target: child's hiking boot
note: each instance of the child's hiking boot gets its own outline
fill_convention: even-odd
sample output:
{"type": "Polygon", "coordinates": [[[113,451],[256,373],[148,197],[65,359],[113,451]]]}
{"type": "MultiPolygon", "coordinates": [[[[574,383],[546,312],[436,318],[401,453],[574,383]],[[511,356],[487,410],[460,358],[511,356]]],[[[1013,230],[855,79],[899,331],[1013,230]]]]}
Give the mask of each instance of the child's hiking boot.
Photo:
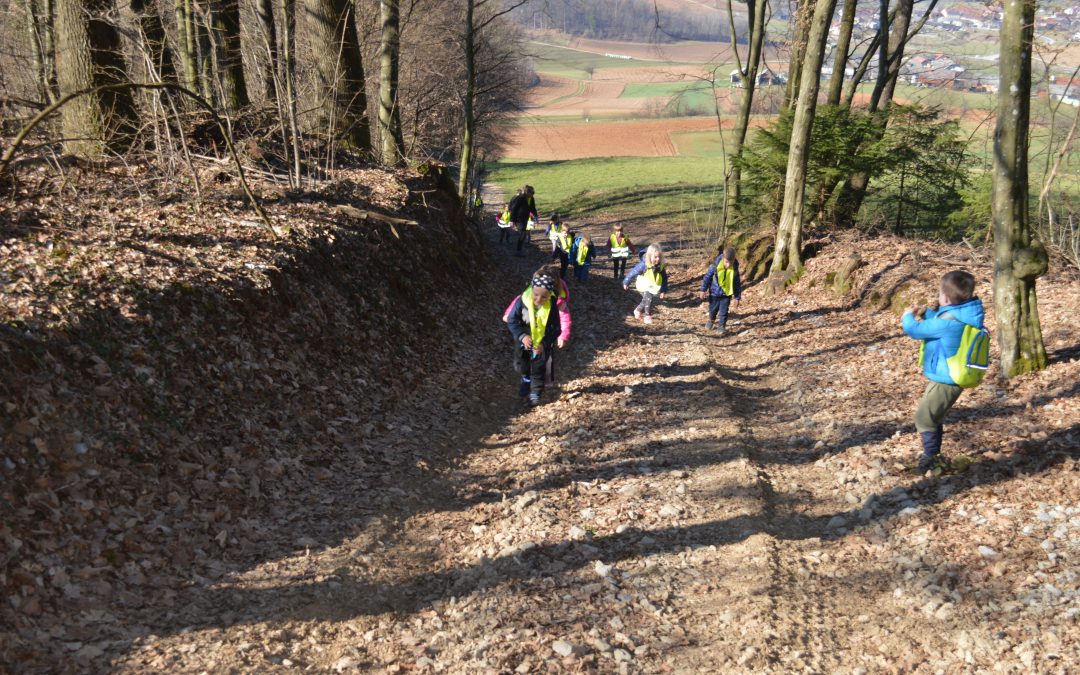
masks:
{"type": "Polygon", "coordinates": [[[633,315],[635,319],[640,320],[642,319],[642,313],[640,309],[635,308],[633,312],[633,315]]]}
{"type": "Polygon", "coordinates": [[[525,397],[529,395],[531,384],[531,380],[528,378],[522,378],[522,379],[519,385],[519,397],[525,397]]]}
{"type": "Polygon", "coordinates": [[[914,470],[917,475],[922,476],[928,472],[932,472],[936,475],[943,473],[949,468],[949,462],[939,455],[933,456],[921,455],[919,461],[914,470]]]}
{"type": "Polygon", "coordinates": [[[645,314],[642,319],[645,324],[651,324],[652,322],[652,316],[649,314],[645,314]]]}
{"type": "Polygon", "coordinates": [[[706,322],[705,326],[706,330],[709,330],[713,328],[713,320],[709,318],[706,322]]]}

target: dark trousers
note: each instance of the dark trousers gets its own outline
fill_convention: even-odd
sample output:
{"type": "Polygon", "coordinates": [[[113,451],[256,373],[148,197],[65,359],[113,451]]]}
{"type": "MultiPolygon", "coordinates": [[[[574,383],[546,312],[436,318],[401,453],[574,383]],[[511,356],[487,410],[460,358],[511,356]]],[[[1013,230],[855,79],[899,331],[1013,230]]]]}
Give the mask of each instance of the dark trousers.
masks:
{"type": "Polygon", "coordinates": [[[516,246],[516,252],[521,253],[528,238],[528,233],[526,229],[526,223],[522,222],[520,223],[515,223],[514,226],[518,235],[516,246]]]}
{"type": "Polygon", "coordinates": [[[657,296],[649,292],[644,292],[642,295],[642,299],[636,309],[645,315],[651,315],[651,308],[653,303],[657,296]]]}
{"type": "Polygon", "coordinates": [[[583,283],[587,281],[588,273],[592,262],[587,262],[584,264],[574,264],[574,272],[576,280],[583,283]]]}
{"type": "Polygon", "coordinates": [[[556,249],[556,255],[560,263],[560,278],[565,279],[566,277],[566,272],[570,262],[569,255],[568,253],[564,252],[560,249],[556,249]]]}
{"type": "Polygon", "coordinates": [[[511,228],[507,227],[499,227],[500,234],[499,239],[499,243],[508,242],[510,241],[510,232],[511,228]]]}
{"type": "Polygon", "coordinates": [[[709,321],[716,321],[716,327],[722,329],[725,327],[728,314],[731,297],[726,295],[715,296],[710,294],[709,299],[709,321]]]}
{"type": "Polygon", "coordinates": [[[532,349],[527,349],[519,343],[515,348],[514,357],[514,367],[516,372],[522,376],[530,378],[530,392],[539,395],[543,393],[545,382],[545,375],[550,367],[553,376],[553,345],[544,344],[544,350],[542,356],[533,359],[532,349]]]}
{"type": "Polygon", "coordinates": [[[613,266],[614,278],[618,279],[623,277],[626,273],[627,258],[613,258],[613,266]]]}

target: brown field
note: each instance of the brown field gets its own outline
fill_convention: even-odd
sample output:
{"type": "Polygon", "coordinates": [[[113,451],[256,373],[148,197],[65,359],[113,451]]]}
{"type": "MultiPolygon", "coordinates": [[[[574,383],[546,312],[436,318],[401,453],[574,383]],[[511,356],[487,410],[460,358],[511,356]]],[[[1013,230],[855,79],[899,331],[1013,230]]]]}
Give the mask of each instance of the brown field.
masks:
{"type": "Polygon", "coordinates": [[[705,69],[700,65],[672,65],[670,66],[651,66],[597,69],[593,74],[593,81],[616,81],[626,83],[644,83],[675,82],[695,79],[705,74],[705,69]]]}
{"type": "Polygon", "coordinates": [[[577,80],[545,74],[539,74],[539,83],[528,90],[526,108],[536,108],[544,106],[560,98],[574,94],[579,90],[581,83],[577,80]]]}
{"type": "Polygon", "coordinates": [[[504,156],[519,159],[544,160],[615,156],[675,156],[677,152],[671,138],[673,132],[709,131],[716,129],[716,121],[709,117],[671,119],[614,121],[594,123],[544,124],[522,126],[514,130],[505,149],[504,156]]]}
{"type": "Polygon", "coordinates": [[[655,61],[660,60],[687,63],[725,62],[732,61],[730,46],[726,44],[699,42],[689,42],[670,45],[617,41],[582,39],[574,39],[567,45],[571,48],[598,54],[608,53],[629,56],[634,59],[655,61]]]}

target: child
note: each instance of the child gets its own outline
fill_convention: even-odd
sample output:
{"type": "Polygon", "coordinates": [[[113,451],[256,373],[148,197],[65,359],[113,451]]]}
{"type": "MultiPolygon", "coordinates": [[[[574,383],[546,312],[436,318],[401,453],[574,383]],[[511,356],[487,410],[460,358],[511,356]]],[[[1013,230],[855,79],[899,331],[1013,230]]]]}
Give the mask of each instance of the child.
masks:
{"type": "Polygon", "coordinates": [[[555,249],[553,253],[553,262],[557,259],[560,264],[559,279],[565,279],[566,270],[571,260],[571,253],[575,239],[574,238],[574,232],[563,227],[561,227],[555,241],[555,249]]]}
{"type": "Polygon", "coordinates": [[[715,323],[717,331],[721,334],[725,334],[728,312],[737,310],[741,299],[741,284],[735,248],[727,247],[708,269],[702,281],[700,292],[701,297],[709,300],[706,330],[711,329],[715,323]]]}
{"type": "Polygon", "coordinates": [[[509,243],[510,239],[509,234],[513,224],[511,218],[509,203],[505,203],[503,208],[500,214],[497,218],[497,224],[500,229],[500,234],[499,243],[509,243]]]}
{"type": "Polygon", "coordinates": [[[587,282],[588,272],[595,254],[590,235],[584,234],[576,239],[573,245],[571,258],[573,262],[575,278],[579,282],[583,283],[587,282]]]}
{"type": "Polygon", "coordinates": [[[609,237],[609,248],[610,256],[613,262],[613,268],[614,278],[618,279],[624,275],[626,271],[626,264],[630,254],[634,252],[634,247],[630,239],[623,234],[623,228],[621,224],[616,224],[611,235],[609,237]]]}
{"type": "Polygon", "coordinates": [[[524,246],[528,243],[537,218],[537,213],[534,196],[535,192],[532,186],[524,185],[510,203],[511,219],[518,233],[516,248],[516,256],[525,256],[524,246]]]}
{"type": "Polygon", "coordinates": [[[623,282],[624,290],[628,290],[630,283],[636,280],[635,287],[642,295],[642,301],[635,309],[633,313],[634,317],[649,325],[652,321],[651,310],[655,298],[664,299],[667,290],[668,278],[666,267],[663,262],[663,253],[659,244],[655,243],[650,245],[642,255],[640,261],[625,278],[623,282]]]}
{"type": "Polygon", "coordinates": [[[557,250],[558,246],[557,242],[559,235],[563,230],[563,224],[561,218],[558,213],[552,213],[547,231],[547,235],[551,243],[552,251],[552,261],[557,260],[557,250]]]}
{"type": "Polygon", "coordinates": [[[916,471],[923,474],[934,467],[942,445],[944,417],[963,391],[952,379],[946,359],[954,355],[959,347],[965,324],[978,328],[983,327],[984,311],[981,300],[974,296],[975,278],[967,271],[955,270],[944,275],[941,279],[939,297],[940,308],[918,309],[910,306],[902,317],[903,330],[910,337],[924,341],[922,364],[924,374],[930,380],[915,414],[916,429],[920,434],[922,453],[916,471]]]}
{"type": "MultiPolygon", "coordinates": [[[[568,343],[570,338],[572,322],[569,304],[569,290],[566,282],[557,277],[557,266],[553,263],[549,263],[536,271],[533,276],[549,275],[556,279],[556,289],[555,296],[560,322],[560,333],[555,345],[560,349],[564,348],[568,343]]],[[[548,386],[554,383],[554,376],[553,359],[549,353],[546,361],[545,376],[545,382],[548,386]]],[[[514,301],[504,310],[503,321],[508,323],[510,314],[514,301]]],[[[522,392],[523,396],[527,394],[527,390],[522,392]]]]}
{"type": "Polygon", "coordinates": [[[518,395],[528,395],[529,406],[539,405],[544,387],[545,370],[553,348],[557,342],[561,331],[560,314],[555,308],[556,279],[550,275],[542,274],[533,277],[531,284],[514,302],[511,307],[507,323],[515,342],[514,360],[515,368],[522,377],[518,395]]]}

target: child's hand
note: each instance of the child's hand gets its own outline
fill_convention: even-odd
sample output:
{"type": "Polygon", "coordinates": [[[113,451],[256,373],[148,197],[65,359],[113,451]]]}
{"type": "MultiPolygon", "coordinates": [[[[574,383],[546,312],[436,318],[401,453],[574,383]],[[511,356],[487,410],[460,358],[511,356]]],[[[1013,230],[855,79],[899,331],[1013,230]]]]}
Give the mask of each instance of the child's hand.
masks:
{"type": "Polygon", "coordinates": [[[909,313],[918,317],[919,313],[918,308],[914,305],[910,305],[905,309],[905,313],[909,313]]]}
{"type": "Polygon", "coordinates": [[[739,307],[740,303],[740,300],[736,299],[734,299],[731,303],[730,307],[730,311],[737,311],[739,307]]]}
{"type": "Polygon", "coordinates": [[[666,298],[666,293],[659,293],[658,296],[661,300],[666,298]]]}
{"type": "Polygon", "coordinates": [[[532,349],[533,346],[531,336],[525,334],[521,340],[522,345],[527,349],[532,349]]]}
{"type": "Polygon", "coordinates": [[[699,297],[704,300],[705,299],[706,299],[708,295],[707,291],[700,291],[699,293],[699,297]]]}
{"type": "Polygon", "coordinates": [[[628,285],[624,284],[623,287],[624,291],[628,291],[628,285]]]}
{"type": "Polygon", "coordinates": [[[540,356],[543,354],[544,348],[542,343],[538,343],[533,346],[533,354],[536,356],[540,356]]]}
{"type": "Polygon", "coordinates": [[[560,350],[566,346],[567,342],[566,340],[561,337],[557,339],[557,346],[560,350]]]}

